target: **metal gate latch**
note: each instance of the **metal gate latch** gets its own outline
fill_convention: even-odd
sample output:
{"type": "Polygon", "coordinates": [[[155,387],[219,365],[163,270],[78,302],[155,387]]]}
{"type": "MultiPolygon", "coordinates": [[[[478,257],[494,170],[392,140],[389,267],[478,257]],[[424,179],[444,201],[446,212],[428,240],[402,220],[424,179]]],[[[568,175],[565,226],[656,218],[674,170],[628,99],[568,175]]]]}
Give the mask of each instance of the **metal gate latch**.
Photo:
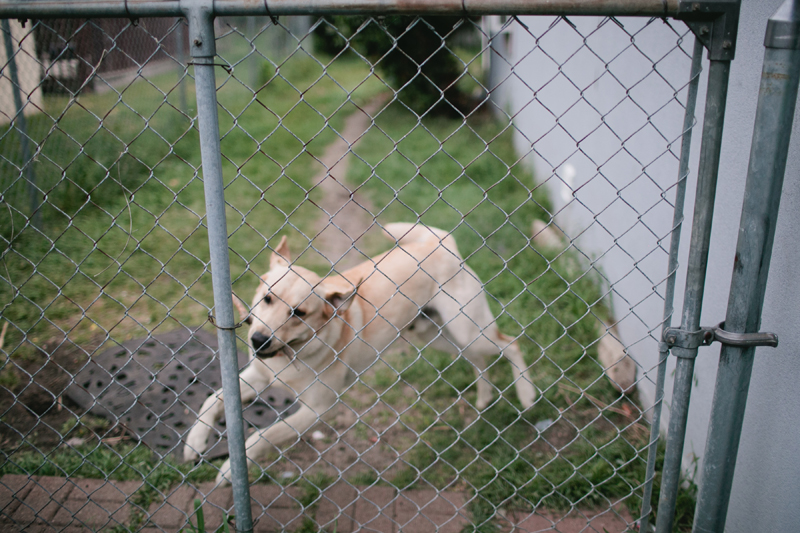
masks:
{"type": "Polygon", "coordinates": [[[675,328],[667,328],[664,332],[663,339],[669,348],[676,347],[687,349],[693,349],[703,346],[707,346],[717,341],[725,345],[743,347],[756,347],[761,346],[778,347],[778,336],[773,333],[760,332],[756,333],[734,333],[723,330],[726,323],[722,322],[713,327],[704,327],[699,330],[691,332],[675,328]]]}

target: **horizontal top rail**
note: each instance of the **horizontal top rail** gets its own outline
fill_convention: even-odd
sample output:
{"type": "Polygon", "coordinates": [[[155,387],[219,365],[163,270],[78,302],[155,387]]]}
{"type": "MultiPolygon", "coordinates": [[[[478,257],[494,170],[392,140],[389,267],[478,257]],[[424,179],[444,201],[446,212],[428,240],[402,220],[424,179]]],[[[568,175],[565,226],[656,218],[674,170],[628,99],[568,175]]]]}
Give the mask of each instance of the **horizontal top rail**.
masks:
{"type": "MultiPolygon", "coordinates": [[[[475,15],[492,14],[515,15],[581,15],[674,16],[679,13],[679,0],[213,0],[213,13],[218,16],[251,15],[273,16],[319,14],[454,14],[475,15]]],[[[191,0],[60,0],[0,0],[0,18],[138,17],[181,16],[193,4],[191,0]]]]}

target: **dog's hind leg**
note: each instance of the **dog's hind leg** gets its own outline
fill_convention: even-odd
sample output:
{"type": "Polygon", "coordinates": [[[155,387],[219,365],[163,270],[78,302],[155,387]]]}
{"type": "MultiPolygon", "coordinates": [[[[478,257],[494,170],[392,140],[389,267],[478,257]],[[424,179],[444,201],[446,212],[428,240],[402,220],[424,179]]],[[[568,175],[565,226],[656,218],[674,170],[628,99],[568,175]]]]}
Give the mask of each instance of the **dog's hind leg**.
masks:
{"type": "Polygon", "coordinates": [[[487,365],[487,357],[500,353],[510,361],[516,392],[523,409],[529,409],[537,398],[537,392],[524,361],[521,350],[514,339],[499,332],[493,323],[471,340],[463,339],[466,346],[459,351],[455,344],[444,339],[434,344],[434,348],[462,355],[472,363],[476,371],[478,395],[476,409],[483,410],[491,402],[493,385],[489,381],[486,369],[487,365]],[[446,350],[445,344],[449,345],[450,349],[446,350]]]}
{"type": "MultiPolygon", "coordinates": [[[[224,409],[222,388],[207,398],[201,407],[198,419],[187,436],[183,454],[185,461],[195,461],[207,449],[208,441],[216,421],[223,413],[224,409]]],[[[255,360],[240,374],[239,384],[242,401],[246,402],[254,399],[272,382],[272,374],[261,361],[255,360]]]]}
{"type": "Polygon", "coordinates": [[[457,356],[464,355],[474,367],[476,374],[477,398],[476,407],[480,412],[487,407],[492,399],[492,386],[486,374],[486,358],[479,354],[473,356],[469,348],[463,349],[464,344],[459,345],[457,339],[450,333],[451,325],[443,326],[443,319],[438,310],[432,307],[423,307],[419,316],[404,333],[408,335],[415,345],[419,347],[428,347],[457,356]]]}
{"type": "Polygon", "coordinates": [[[524,361],[521,350],[514,339],[499,332],[496,324],[492,324],[486,328],[463,349],[462,353],[475,367],[478,374],[478,401],[475,406],[481,409],[485,408],[491,400],[491,391],[492,387],[485,372],[486,364],[486,358],[499,353],[509,360],[512,371],[516,392],[523,409],[529,409],[537,398],[537,392],[524,361]]]}
{"type": "Polygon", "coordinates": [[[475,406],[478,411],[483,411],[491,403],[493,396],[493,386],[489,380],[488,376],[486,355],[482,354],[475,354],[469,347],[461,352],[471,363],[475,369],[476,376],[477,398],[475,406]]]}
{"type": "MultiPolygon", "coordinates": [[[[451,323],[443,328],[436,323],[442,318],[433,310],[426,308],[425,312],[436,319],[430,321],[437,325],[433,330],[429,329],[418,334],[420,344],[447,353],[457,356],[463,356],[473,365],[476,375],[477,399],[475,405],[477,410],[482,411],[489,405],[493,396],[493,386],[488,378],[487,369],[486,354],[474,349],[465,337],[459,338],[451,334],[452,327],[451,323]]],[[[495,349],[488,354],[495,354],[499,350],[495,349]]]]}
{"type": "Polygon", "coordinates": [[[486,300],[483,288],[475,274],[466,267],[446,285],[443,290],[432,300],[432,307],[440,314],[443,333],[457,351],[472,362],[478,373],[478,401],[476,406],[480,408],[488,404],[491,399],[491,385],[483,371],[486,367],[485,358],[500,353],[510,361],[517,394],[523,409],[531,407],[537,397],[537,393],[521,351],[516,341],[500,332],[486,300]]]}
{"type": "Polygon", "coordinates": [[[499,332],[495,326],[496,337],[502,350],[501,352],[510,362],[516,390],[518,398],[523,408],[527,409],[531,407],[537,398],[538,394],[531,378],[529,370],[524,361],[521,349],[516,341],[512,338],[499,332]]]}

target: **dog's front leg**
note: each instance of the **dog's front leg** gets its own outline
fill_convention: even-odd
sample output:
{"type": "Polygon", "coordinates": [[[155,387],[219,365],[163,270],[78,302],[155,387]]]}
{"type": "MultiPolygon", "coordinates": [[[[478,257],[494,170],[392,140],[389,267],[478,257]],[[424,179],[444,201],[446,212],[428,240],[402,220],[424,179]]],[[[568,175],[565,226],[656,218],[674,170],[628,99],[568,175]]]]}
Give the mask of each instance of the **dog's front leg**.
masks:
{"type": "MultiPolygon", "coordinates": [[[[207,448],[212,429],[216,421],[223,413],[223,392],[221,388],[211,395],[203,404],[197,421],[190,431],[186,438],[186,443],[184,449],[184,461],[195,461],[207,448]]],[[[246,402],[254,399],[269,385],[272,379],[272,374],[263,362],[255,359],[240,375],[239,385],[242,401],[246,402]]]]}
{"type": "MultiPolygon", "coordinates": [[[[335,401],[335,397],[328,405],[318,401],[314,406],[308,406],[303,402],[297,411],[283,420],[279,420],[269,427],[257,431],[247,439],[245,444],[248,463],[255,463],[257,459],[271,450],[276,450],[281,445],[291,441],[296,441],[326,413],[331,409],[335,401]]],[[[227,484],[231,482],[230,467],[230,460],[227,460],[222,466],[216,480],[218,484],[227,484]]]]}

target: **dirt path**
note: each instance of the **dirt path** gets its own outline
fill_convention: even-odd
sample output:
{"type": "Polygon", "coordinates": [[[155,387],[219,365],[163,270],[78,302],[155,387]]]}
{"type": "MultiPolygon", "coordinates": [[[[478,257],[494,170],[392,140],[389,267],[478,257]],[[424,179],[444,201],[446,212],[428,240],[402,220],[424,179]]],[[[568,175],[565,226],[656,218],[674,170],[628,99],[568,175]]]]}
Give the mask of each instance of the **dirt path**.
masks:
{"type": "Polygon", "coordinates": [[[373,124],[374,117],[383,109],[390,95],[386,93],[379,95],[357,110],[347,118],[344,127],[336,141],[330,144],[319,159],[324,167],[314,178],[315,188],[322,192],[322,198],[318,205],[325,211],[316,223],[317,235],[313,242],[313,246],[324,258],[324,262],[334,264],[337,271],[342,271],[364,260],[370,253],[366,242],[371,238],[364,235],[372,228],[374,210],[370,200],[358,192],[351,191],[346,181],[347,173],[354,156],[352,152],[359,141],[373,124]]]}
{"type": "MultiPolygon", "coordinates": [[[[388,101],[390,94],[385,93],[377,96],[349,116],[337,140],[329,145],[319,159],[323,167],[314,178],[315,188],[322,193],[317,205],[324,211],[314,224],[317,234],[312,243],[319,256],[313,260],[322,264],[333,264],[336,271],[341,272],[363,261],[374,253],[376,246],[387,244],[373,223],[374,206],[366,195],[352,190],[353,185],[347,182],[347,171],[358,161],[353,153],[359,141],[372,126],[375,116],[380,113],[388,101]]],[[[344,403],[351,408],[340,408],[330,422],[315,425],[325,434],[327,441],[338,441],[339,445],[323,444],[308,438],[292,448],[289,461],[282,460],[272,465],[274,469],[294,472],[299,464],[305,472],[312,467],[332,476],[350,478],[372,472],[382,472],[386,479],[391,479],[405,464],[398,460],[397,448],[410,447],[414,440],[410,434],[399,429],[397,412],[377,399],[373,390],[365,385],[359,385],[347,392],[344,403]],[[377,443],[379,433],[395,446],[377,443]],[[324,452],[324,461],[320,462],[319,446],[324,452]],[[361,432],[354,429],[360,420],[361,432]],[[393,424],[398,428],[390,429],[393,424]]],[[[376,367],[361,377],[369,381],[374,378],[376,367]]]]}

